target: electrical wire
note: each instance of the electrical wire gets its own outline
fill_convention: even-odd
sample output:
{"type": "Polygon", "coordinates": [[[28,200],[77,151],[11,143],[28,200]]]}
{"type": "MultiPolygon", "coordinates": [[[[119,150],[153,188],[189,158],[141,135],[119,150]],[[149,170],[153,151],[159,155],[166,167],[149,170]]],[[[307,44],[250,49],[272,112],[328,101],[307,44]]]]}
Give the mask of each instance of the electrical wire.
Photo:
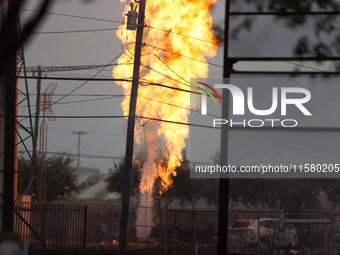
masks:
{"type": "MultiPolygon", "coordinates": [[[[65,152],[56,152],[46,151],[47,154],[62,155],[77,157],[78,156],[88,158],[95,158],[112,159],[123,159],[123,157],[117,157],[101,155],[82,154],[78,155],[78,154],[69,153],[65,152]]],[[[19,153],[26,153],[26,151],[19,151],[19,153]]],[[[29,152],[31,152],[30,150],[29,152]]]]}
{"type": "MultiPolygon", "coordinates": [[[[73,116],[69,115],[71,116],[55,116],[55,118],[64,119],[113,119],[122,118],[126,118],[129,116],[125,116],[121,115],[122,116],[116,115],[90,115],[86,116],[86,115],[73,116]]],[[[202,125],[189,123],[174,121],[167,120],[155,118],[148,117],[142,116],[136,116],[138,115],[134,116],[137,118],[141,118],[150,120],[164,122],[174,124],[190,126],[197,127],[208,128],[218,130],[222,128],[202,125]]],[[[23,118],[27,118],[30,116],[22,115],[18,115],[20,116],[15,116],[18,117],[23,118]]],[[[43,118],[43,116],[39,116],[39,118],[43,118]]]]}
{"type": "MultiPolygon", "coordinates": [[[[96,132],[86,131],[81,131],[84,132],[88,134],[96,134],[101,135],[116,136],[120,136],[125,137],[126,135],[113,134],[107,133],[96,132]]],[[[63,128],[54,128],[50,127],[49,129],[62,131],[73,132],[77,132],[80,130],[61,129],[63,128]]]]}
{"type": "MultiPolygon", "coordinates": [[[[202,112],[195,110],[188,108],[182,106],[176,105],[169,103],[164,102],[150,98],[149,98],[142,96],[139,95],[138,97],[140,97],[153,101],[168,105],[179,108],[195,112],[200,113],[202,112]]],[[[211,114],[208,113],[207,115],[215,117],[221,117],[216,115],[211,114]]]]}
{"type": "MultiPolygon", "coordinates": [[[[191,83],[181,76],[171,68],[170,67],[170,66],[163,61],[158,55],[153,52],[153,53],[155,56],[157,58],[172,72],[178,77],[187,83],[189,84],[183,84],[185,85],[190,87],[191,88],[195,88],[195,89],[199,88],[198,86],[191,83]]],[[[184,83],[180,83],[182,84],[184,83]]]]}
{"type": "Polygon", "coordinates": [[[209,64],[210,65],[216,66],[222,68],[223,68],[223,66],[216,64],[208,62],[204,60],[201,60],[197,59],[187,56],[186,56],[182,54],[167,50],[153,45],[148,44],[144,44],[146,45],[163,51],[168,52],[172,54],[178,55],[182,57],[183,57],[196,61],[209,64]]]}
{"type": "Polygon", "coordinates": [[[124,95],[120,95],[122,96],[112,96],[100,98],[93,99],[81,100],[73,101],[61,102],[60,104],[60,101],[57,105],[67,104],[78,103],[89,102],[103,100],[115,98],[124,97],[124,95]]]}
{"type": "Polygon", "coordinates": [[[36,32],[32,32],[32,34],[58,34],[71,33],[75,33],[92,32],[97,32],[108,31],[117,30],[121,28],[108,28],[106,29],[97,29],[85,30],[81,30],[65,31],[50,31],[46,32],[42,31],[36,32]]]}
{"type": "MultiPolygon", "coordinates": [[[[63,99],[70,95],[74,92],[81,88],[82,87],[86,84],[91,80],[93,80],[95,76],[99,74],[102,70],[103,70],[108,66],[105,66],[95,74],[89,79],[74,89],[72,90],[64,96],[59,99],[50,105],[51,106],[55,104],[60,102],[63,99]]],[[[108,63],[108,65],[112,64],[112,62],[113,62],[120,57],[123,53],[122,51],[121,53],[108,63]]]]}
{"type": "MultiPolygon", "coordinates": [[[[54,116],[55,118],[66,119],[100,119],[121,118],[125,118],[125,116],[121,115],[72,115],[74,116],[70,115],[69,116],[65,115],[64,116],[60,115],[61,116],[54,116]]],[[[23,115],[19,115],[15,117],[23,118],[27,118],[31,116],[23,115]]],[[[43,118],[43,116],[39,116],[39,118],[43,118]]]]}
{"type": "MultiPolygon", "coordinates": [[[[123,24],[122,23],[121,21],[117,21],[104,19],[95,18],[83,16],[73,15],[64,14],[51,12],[44,12],[44,14],[54,15],[59,16],[68,17],[84,19],[91,20],[102,21],[107,22],[123,24]]],[[[40,11],[32,10],[28,9],[20,8],[20,10],[25,11],[35,12],[39,12],[40,11]]]]}
{"type": "Polygon", "coordinates": [[[201,95],[203,93],[200,93],[192,91],[179,88],[169,86],[162,84],[150,82],[140,82],[142,83],[140,84],[145,86],[145,84],[150,85],[152,85],[166,88],[180,91],[190,93],[201,95]]]}
{"type": "MultiPolygon", "coordinates": [[[[85,84],[89,81],[119,81],[130,82],[133,80],[129,79],[102,79],[104,78],[98,79],[92,78],[93,76],[90,78],[75,78],[67,77],[69,78],[51,77],[41,77],[41,79],[45,79],[54,80],[52,79],[59,80],[69,80],[80,81],[85,80],[87,81],[75,89],[73,91],[75,91],[85,84]]],[[[179,88],[173,87],[158,83],[156,83],[146,80],[142,80],[141,82],[140,80],[140,85],[144,86],[149,85],[153,85],[181,91],[190,93],[197,94],[201,95],[202,93],[192,91],[179,88]]],[[[38,77],[29,77],[19,76],[18,78],[38,79],[40,78],[38,77]]],[[[60,99],[58,101],[59,101],[65,97],[70,95],[71,93],[72,95],[72,91],[70,93],[66,94],[60,99]]],[[[175,80],[173,80],[179,83],[180,83],[182,83],[175,80]]],[[[181,84],[185,85],[187,84],[183,84],[183,83],[181,84]]],[[[56,104],[57,102],[57,101],[55,102],[56,104]]]]}
{"type": "MultiPolygon", "coordinates": [[[[68,104],[79,103],[95,101],[110,99],[114,98],[123,97],[124,97],[124,95],[121,95],[117,96],[109,96],[100,98],[92,99],[81,100],[73,101],[61,102],[60,104],[60,102],[55,105],[58,105],[68,104]]],[[[19,108],[23,107],[27,107],[25,106],[18,106],[19,108]]],[[[31,107],[37,106],[35,105],[31,105],[31,107]]]]}
{"type": "MultiPolygon", "coordinates": [[[[88,78],[66,77],[45,77],[27,76],[18,76],[15,78],[26,79],[34,79],[39,80],[37,79],[46,80],[64,80],[83,81],[87,81],[83,84],[85,85],[88,81],[122,81],[131,82],[132,80],[132,78],[121,79],[109,78],[94,78],[103,70],[100,70],[100,71],[88,78]]],[[[76,91],[78,89],[77,87],[76,91]]]]}
{"type": "MultiPolygon", "coordinates": [[[[78,18],[83,19],[100,21],[109,22],[113,23],[124,24],[124,20],[122,21],[109,20],[105,19],[95,18],[85,16],[71,15],[58,13],[50,12],[45,12],[45,14],[61,16],[67,17],[78,18]]],[[[212,44],[217,44],[215,45],[223,46],[223,45],[217,42],[213,42],[198,38],[170,31],[163,29],[150,26],[149,27],[148,25],[144,27],[162,31],[166,33],[169,33],[177,35],[204,42],[212,44]]],[[[37,12],[39,11],[27,9],[21,8],[20,10],[24,11],[37,12]]]]}
{"type": "MultiPolygon", "coordinates": [[[[71,66],[40,66],[42,72],[46,73],[47,72],[62,72],[77,71],[93,69],[97,69],[99,68],[112,66],[121,65],[130,65],[133,63],[114,63],[114,64],[107,65],[109,64],[93,65],[89,65],[83,66],[85,65],[71,66]]],[[[36,66],[30,66],[32,67],[27,67],[25,68],[26,72],[36,72],[38,71],[38,67],[36,66]]],[[[106,71],[110,71],[108,70],[103,70],[106,71]]]]}
{"type": "Polygon", "coordinates": [[[147,25],[146,28],[149,28],[158,30],[162,31],[166,33],[169,33],[185,37],[193,39],[204,42],[217,45],[222,46],[224,46],[219,43],[220,42],[213,42],[198,38],[186,35],[180,34],[181,33],[172,32],[171,30],[167,30],[150,26],[147,25]]]}
{"type": "Polygon", "coordinates": [[[184,85],[188,86],[188,84],[186,84],[171,77],[161,73],[162,72],[160,72],[149,66],[145,65],[141,63],[139,64],[141,65],[146,68],[147,68],[152,71],[168,79],[178,83],[184,85]]]}
{"type": "MultiPolygon", "coordinates": [[[[87,96],[96,97],[122,97],[127,95],[120,94],[122,95],[107,94],[109,95],[103,94],[73,94],[70,96],[75,97],[89,97],[87,96]]],[[[53,96],[63,96],[66,94],[58,94],[54,93],[53,96]]],[[[38,95],[35,93],[30,93],[30,95],[38,95]]]]}
{"type": "MultiPolygon", "coordinates": [[[[74,101],[64,102],[56,104],[57,105],[65,104],[69,104],[83,102],[95,101],[109,99],[123,97],[128,97],[131,95],[115,95],[109,96],[108,94],[108,96],[101,98],[84,100],[80,100],[74,101]]],[[[146,97],[139,95],[137,96],[148,100],[153,101],[175,107],[191,111],[199,113],[202,113],[199,111],[195,110],[185,107],[178,105],[173,104],[161,101],[151,98],[146,97]]],[[[221,117],[216,115],[211,114],[208,113],[207,115],[215,117],[221,117]]],[[[20,109],[21,107],[23,108],[27,106],[18,106],[20,109]]],[[[36,105],[30,105],[33,107],[36,105]]],[[[106,95],[101,95],[104,96],[106,95]]],[[[55,94],[54,96],[56,96],[55,94]]],[[[72,96],[74,96],[73,94],[72,96]]],[[[80,96],[82,96],[81,94],[80,96]]]]}
{"type": "MultiPolygon", "coordinates": [[[[187,83],[189,83],[189,84],[191,83],[182,77],[171,68],[170,67],[170,66],[163,61],[157,54],[153,53],[157,59],[158,59],[172,72],[178,77],[183,80],[187,83]]],[[[188,86],[191,86],[187,84],[185,84],[188,86]]]]}
{"type": "MultiPolygon", "coordinates": [[[[126,43],[126,47],[124,47],[123,42],[123,40],[120,40],[122,49],[127,56],[128,56],[130,55],[130,59],[128,61],[132,60],[132,57],[134,57],[134,54],[130,51],[128,43],[126,43]]],[[[125,33],[125,42],[128,42],[128,33],[125,33]]],[[[123,38],[123,30],[121,30],[121,38],[123,38]]],[[[122,24],[124,24],[124,19],[126,18],[123,18],[122,24]]],[[[134,42],[133,42],[129,44],[134,44],[134,42]]]]}
{"type": "Polygon", "coordinates": [[[304,67],[309,69],[322,72],[326,72],[326,71],[316,68],[315,68],[301,64],[296,63],[288,61],[282,61],[284,62],[298,66],[304,67]]]}

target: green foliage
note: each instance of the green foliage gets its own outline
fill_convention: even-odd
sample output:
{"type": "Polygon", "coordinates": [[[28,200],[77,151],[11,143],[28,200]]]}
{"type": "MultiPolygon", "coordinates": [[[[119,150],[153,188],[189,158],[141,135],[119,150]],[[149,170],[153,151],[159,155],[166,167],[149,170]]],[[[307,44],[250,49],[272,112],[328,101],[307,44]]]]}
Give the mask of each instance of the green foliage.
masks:
{"type": "MultiPolygon", "coordinates": [[[[190,178],[190,173],[189,162],[186,156],[185,150],[182,155],[183,159],[180,166],[176,169],[177,175],[172,177],[173,181],[173,185],[166,192],[162,194],[163,198],[166,194],[170,202],[176,199],[181,202],[190,201],[203,197],[207,198],[208,201],[216,202],[217,200],[218,189],[216,185],[216,180],[194,179],[190,178]]],[[[125,166],[125,160],[123,159],[114,165],[114,168],[110,171],[109,176],[106,180],[108,191],[121,193],[123,188],[123,177],[125,166]]],[[[135,157],[133,166],[131,191],[132,189],[132,194],[137,194],[139,191],[139,185],[141,177],[139,171],[143,166],[145,159],[141,154],[135,157]]],[[[159,191],[162,180],[158,177],[155,182],[153,197],[159,198],[159,191]]],[[[158,161],[164,164],[165,160],[163,159],[158,161]]]]}
{"type": "MultiPolygon", "coordinates": [[[[110,192],[117,192],[121,194],[123,189],[124,172],[125,168],[125,157],[118,162],[119,163],[114,163],[114,168],[110,170],[108,178],[105,180],[107,183],[107,190],[110,192]]],[[[138,155],[134,157],[131,176],[132,180],[132,186],[131,184],[132,193],[130,194],[135,194],[139,192],[140,174],[138,170],[142,168],[145,159],[140,155],[138,155]]]]}
{"type": "MultiPolygon", "coordinates": [[[[336,179],[230,179],[229,184],[230,192],[230,196],[235,201],[242,201],[247,207],[252,203],[261,202],[265,207],[268,202],[273,203],[280,199],[281,208],[288,212],[299,212],[301,209],[301,203],[306,202],[311,207],[319,208],[319,196],[324,193],[330,202],[340,202],[340,196],[338,192],[338,188],[340,181],[336,179]]],[[[219,189],[219,179],[203,179],[190,178],[190,165],[184,150],[183,155],[183,159],[180,166],[176,169],[177,175],[173,177],[173,186],[169,188],[167,192],[163,193],[161,197],[167,196],[169,202],[176,200],[182,203],[187,201],[192,202],[192,200],[205,199],[208,204],[213,204],[218,205],[219,189]]],[[[109,191],[121,192],[123,184],[124,160],[121,160],[115,167],[107,179],[109,191]]],[[[143,164],[144,160],[142,156],[137,156],[134,165],[132,183],[133,195],[139,192],[138,188],[140,179],[140,174],[138,170],[143,164]]],[[[158,178],[155,183],[154,192],[154,197],[159,198],[159,188],[162,180],[158,178]]],[[[214,157],[210,159],[215,163],[219,163],[219,155],[216,151],[214,157]]]]}
{"type": "MultiPolygon", "coordinates": [[[[292,53],[296,56],[305,56],[319,58],[334,56],[340,53],[340,33],[337,29],[339,22],[339,15],[308,15],[309,12],[336,12],[340,10],[340,3],[335,0],[270,0],[266,1],[252,0],[247,0],[242,2],[235,0],[231,0],[231,10],[239,12],[253,10],[260,12],[273,12],[278,14],[274,16],[274,21],[284,23],[286,27],[292,30],[300,29],[302,33],[301,37],[297,39],[295,45],[292,49],[292,53]],[[305,26],[312,27],[312,29],[305,29],[305,26]],[[288,13],[296,13],[293,15],[285,15],[288,13]],[[327,43],[325,40],[327,37],[327,43]]],[[[233,24],[230,28],[230,35],[232,40],[238,40],[241,34],[251,30],[258,17],[242,15],[244,16],[231,16],[231,23],[233,24]]],[[[215,36],[223,42],[223,24],[214,24],[215,36]]],[[[333,67],[338,70],[339,66],[336,62],[333,67]]]]}
{"type": "MultiPolygon", "coordinates": [[[[195,198],[196,199],[200,197],[200,193],[202,186],[201,179],[196,179],[190,178],[190,168],[188,159],[186,157],[186,151],[183,151],[182,157],[183,159],[180,166],[176,168],[177,175],[172,177],[173,181],[173,185],[162,195],[163,198],[166,194],[169,202],[170,202],[176,199],[182,203],[186,201],[191,201],[195,198]]],[[[156,183],[160,184],[161,180],[159,178],[156,183]]]]}
{"type": "Polygon", "coordinates": [[[311,207],[317,208],[320,206],[319,201],[319,197],[322,193],[328,196],[328,200],[336,203],[340,202],[340,197],[338,194],[338,188],[340,181],[336,179],[230,179],[230,196],[237,201],[243,201],[247,205],[248,202],[255,202],[260,201],[263,205],[267,202],[275,202],[280,198],[281,209],[283,209],[287,212],[299,212],[301,209],[301,203],[306,202],[311,207]]]}
{"type": "MultiPolygon", "coordinates": [[[[58,155],[47,158],[46,167],[46,201],[55,201],[58,196],[65,197],[69,196],[73,191],[78,192],[77,176],[75,173],[75,168],[72,164],[75,158],[69,156],[61,155],[58,155]]],[[[21,156],[18,162],[18,169],[19,173],[18,178],[18,193],[21,194],[25,190],[28,185],[30,176],[29,172],[33,172],[34,170],[31,166],[30,160],[21,156]]],[[[32,185],[32,200],[37,199],[38,191],[36,181],[32,185]]],[[[40,181],[40,175],[39,178],[40,181]]]]}

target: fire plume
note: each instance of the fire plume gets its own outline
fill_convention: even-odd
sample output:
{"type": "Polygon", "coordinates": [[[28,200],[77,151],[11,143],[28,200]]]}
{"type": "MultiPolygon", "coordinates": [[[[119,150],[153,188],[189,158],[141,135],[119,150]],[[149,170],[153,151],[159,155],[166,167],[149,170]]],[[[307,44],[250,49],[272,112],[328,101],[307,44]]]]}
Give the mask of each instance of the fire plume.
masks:
{"type": "MultiPolygon", "coordinates": [[[[180,90],[190,90],[190,78],[198,77],[203,78],[208,77],[208,65],[205,59],[215,57],[219,41],[213,36],[212,25],[212,19],[209,14],[211,5],[218,0],[146,0],[145,21],[146,27],[144,28],[138,96],[136,115],[175,122],[187,123],[190,112],[190,93],[180,90]],[[150,84],[163,84],[169,87],[182,89],[178,90],[150,84]]],[[[137,143],[144,147],[145,141],[147,152],[147,163],[142,170],[142,178],[140,186],[141,202],[145,202],[149,207],[152,202],[152,191],[155,180],[158,176],[162,180],[160,190],[161,195],[172,185],[172,176],[176,176],[176,167],[180,166],[182,158],[182,151],[186,145],[186,139],[189,133],[189,126],[159,121],[150,121],[142,128],[137,126],[135,137],[137,143]],[[160,151],[166,151],[166,155],[156,155],[160,151]]],[[[124,53],[118,61],[118,65],[113,69],[113,77],[118,78],[131,77],[134,68],[126,63],[133,63],[136,32],[125,29],[125,24],[118,30],[117,35],[126,46],[124,53]]],[[[131,89],[131,82],[117,82],[118,85],[122,86],[125,94],[129,96],[131,89]]],[[[128,116],[130,97],[126,97],[121,105],[125,115],[128,116]]],[[[130,10],[130,6],[126,5],[126,11],[130,10]]]]}

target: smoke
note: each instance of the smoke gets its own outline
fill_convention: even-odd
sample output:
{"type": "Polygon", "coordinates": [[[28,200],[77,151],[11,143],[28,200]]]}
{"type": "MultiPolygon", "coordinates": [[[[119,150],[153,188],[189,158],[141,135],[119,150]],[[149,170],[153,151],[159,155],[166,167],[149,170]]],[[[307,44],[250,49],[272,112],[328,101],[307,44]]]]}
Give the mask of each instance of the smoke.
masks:
{"type": "Polygon", "coordinates": [[[154,148],[155,145],[156,133],[151,131],[147,132],[145,130],[147,126],[143,126],[144,130],[145,140],[145,148],[147,152],[146,162],[143,164],[143,168],[141,170],[141,179],[139,189],[141,193],[140,198],[140,206],[137,211],[136,228],[136,236],[140,238],[146,238],[150,235],[152,227],[156,224],[152,221],[153,215],[152,209],[153,205],[153,189],[155,181],[157,177],[157,165],[155,162],[155,158],[157,157],[157,153],[154,148]]]}

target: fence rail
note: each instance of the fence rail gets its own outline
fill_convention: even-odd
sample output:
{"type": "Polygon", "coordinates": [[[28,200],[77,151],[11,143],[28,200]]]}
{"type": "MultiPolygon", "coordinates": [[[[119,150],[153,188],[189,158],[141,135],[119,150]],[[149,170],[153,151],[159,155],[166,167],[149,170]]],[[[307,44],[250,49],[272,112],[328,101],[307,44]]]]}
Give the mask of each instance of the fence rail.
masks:
{"type": "Polygon", "coordinates": [[[87,208],[87,206],[60,204],[43,204],[40,206],[36,203],[19,203],[15,208],[16,212],[15,223],[15,231],[20,235],[22,240],[28,242],[31,250],[40,251],[48,250],[61,251],[84,251],[86,243],[87,208]]]}
{"type": "MultiPolygon", "coordinates": [[[[80,204],[45,203],[40,206],[36,203],[22,202],[15,207],[15,231],[20,234],[23,241],[28,241],[31,250],[41,253],[49,254],[53,252],[60,252],[65,251],[74,254],[81,254],[86,251],[107,249],[118,250],[120,208],[120,204],[90,204],[86,205],[80,204]]],[[[199,247],[212,253],[216,251],[218,216],[217,208],[209,207],[202,207],[166,208],[160,205],[156,207],[144,207],[153,211],[153,227],[144,222],[136,223],[138,209],[144,206],[131,206],[128,225],[128,238],[130,246],[136,248],[145,245],[145,240],[136,238],[136,228],[151,228],[151,232],[148,238],[148,242],[154,245],[163,245],[167,238],[167,245],[174,251],[179,252],[186,247],[190,247],[195,243],[199,243],[199,247]]],[[[279,219],[279,212],[277,204],[269,208],[261,208],[258,203],[246,210],[235,203],[229,213],[228,226],[240,220],[258,223],[259,227],[250,228],[243,232],[252,233],[252,240],[245,239],[241,231],[235,233],[236,237],[244,238],[243,243],[228,239],[230,249],[249,248],[260,250],[269,248],[275,234],[272,227],[266,227],[271,219],[279,219]]],[[[294,224],[293,236],[292,240],[297,246],[302,243],[307,227],[310,232],[310,238],[313,242],[312,250],[318,250],[319,253],[325,255],[330,251],[330,225],[324,223],[330,221],[330,210],[303,210],[298,213],[286,213],[287,219],[304,219],[304,223],[294,224]],[[313,224],[308,224],[309,220],[313,220],[313,224]]],[[[300,245],[299,250],[305,249],[300,245]]],[[[302,208],[306,209],[305,204],[302,208]]]]}

